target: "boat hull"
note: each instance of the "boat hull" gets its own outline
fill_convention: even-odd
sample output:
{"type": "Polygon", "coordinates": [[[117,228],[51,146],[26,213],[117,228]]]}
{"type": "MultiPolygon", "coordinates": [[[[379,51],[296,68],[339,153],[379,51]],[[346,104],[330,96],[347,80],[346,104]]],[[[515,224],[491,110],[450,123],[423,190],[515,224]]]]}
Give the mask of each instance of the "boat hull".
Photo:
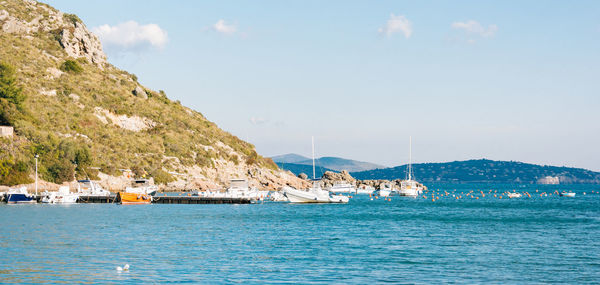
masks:
{"type": "Polygon", "coordinates": [[[348,203],[348,197],[343,196],[339,195],[330,196],[328,192],[324,191],[321,193],[310,191],[305,191],[289,188],[283,190],[285,195],[291,203],[348,203]]]}
{"type": "Polygon", "coordinates": [[[146,204],[150,204],[152,200],[152,196],[145,194],[132,193],[122,192],[118,192],[117,199],[118,200],[120,204],[127,205],[146,204]]]}
{"type": "Polygon", "coordinates": [[[569,193],[560,193],[558,194],[562,197],[575,197],[575,193],[571,192],[567,192],[569,193]]]}
{"type": "Polygon", "coordinates": [[[6,194],[6,202],[10,204],[30,203],[35,203],[37,202],[33,195],[25,194],[6,194]]]}

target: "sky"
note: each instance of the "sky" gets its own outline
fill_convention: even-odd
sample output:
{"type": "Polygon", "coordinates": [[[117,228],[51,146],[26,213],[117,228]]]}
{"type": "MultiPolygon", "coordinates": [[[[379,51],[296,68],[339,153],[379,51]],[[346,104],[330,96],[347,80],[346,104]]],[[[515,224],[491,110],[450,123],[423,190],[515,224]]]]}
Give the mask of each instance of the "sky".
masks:
{"type": "Polygon", "coordinates": [[[155,90],[164,90],[168,97],[200,112],[223,129],[255,145],[259,153],[265,156],[293,153],[311,156],[311,136],[315,136],[316,156],[337,156],[393,166],[408,163],[409,139],[412,135],[412,162],[439,162],[483,158],[586,168],[600,172],[600,1],[204,1],[100,0],[86,1],[51,0],[46,2],[64,12],[77,14],[102,41],[109,62],[137,75],[142,84],[155,90]]]}

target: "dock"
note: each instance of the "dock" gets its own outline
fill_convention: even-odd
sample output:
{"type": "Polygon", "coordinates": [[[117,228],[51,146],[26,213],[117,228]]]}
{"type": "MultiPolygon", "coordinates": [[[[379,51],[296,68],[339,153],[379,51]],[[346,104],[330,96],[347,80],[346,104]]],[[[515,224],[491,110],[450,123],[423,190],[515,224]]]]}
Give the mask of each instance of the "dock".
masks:
{"type": "Polygon", "coordinates": [[[251,203],[250,199],[244,198],[235,198],[213,197],[185,196],[154,196],[152,202],[156,204],[249,204],[251,203]]]}
{"type": "MultiPolygon", "coordinates": [[[[152,204],[251,204],[251,200],[248,198],[239,198],[217,197],[182,196],[154,196],[152,200],[152,204]]],[[[94,203],[107,204],[114,203],[118,203],[117,195],[113,195],[106,196],[79,196],[77,203],[87,204],[94,203]]],[[[39,195],[34,197],[37,203],[41,203],[43,196],[39,195]]],[[[4,202],[3,199],[3,195],[0,195],[0,201],[4,202]]]]}

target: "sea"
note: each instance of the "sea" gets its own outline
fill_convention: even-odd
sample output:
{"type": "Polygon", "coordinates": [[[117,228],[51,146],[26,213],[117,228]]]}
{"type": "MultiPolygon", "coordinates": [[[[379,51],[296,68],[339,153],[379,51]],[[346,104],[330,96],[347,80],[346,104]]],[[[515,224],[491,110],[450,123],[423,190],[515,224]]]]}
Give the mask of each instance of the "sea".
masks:
{"type": "Polygon", "coordinates": [[[348,204],[308,204],[264,203],[245,205],[145,205],[87,204],[63,205],[0,205],[0,283],[107,283],[112,284],[147,283],[261,284],[270,283],[334,284],[402,283],[413,284],[463,283],[512,284],[543,283],[600,284],[600,185],[501,185],[479,184],[431,184],[427,193],[418,198],[392,197],[388,199],[371,197],[367,195],[353,197],[348,204]],[[575,191],[576,197],[559,197],[556,191],[575,191]],[[506,191],[526,193],[523,197],[508,199],[506,191]],[[116,269],[128,263],[129,271],[116,269]]]}

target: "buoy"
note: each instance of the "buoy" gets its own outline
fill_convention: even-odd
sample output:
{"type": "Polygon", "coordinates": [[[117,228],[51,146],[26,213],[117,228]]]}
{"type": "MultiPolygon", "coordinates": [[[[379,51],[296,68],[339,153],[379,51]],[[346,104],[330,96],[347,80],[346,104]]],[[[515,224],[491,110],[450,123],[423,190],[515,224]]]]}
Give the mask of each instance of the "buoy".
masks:
{"type": "Polygon", "coordinates": [[[123,267],[119,266],[115,269],[118,271],[128,271],[130,266],[128,265],[130,264],[125,264],[123,267]]]}

